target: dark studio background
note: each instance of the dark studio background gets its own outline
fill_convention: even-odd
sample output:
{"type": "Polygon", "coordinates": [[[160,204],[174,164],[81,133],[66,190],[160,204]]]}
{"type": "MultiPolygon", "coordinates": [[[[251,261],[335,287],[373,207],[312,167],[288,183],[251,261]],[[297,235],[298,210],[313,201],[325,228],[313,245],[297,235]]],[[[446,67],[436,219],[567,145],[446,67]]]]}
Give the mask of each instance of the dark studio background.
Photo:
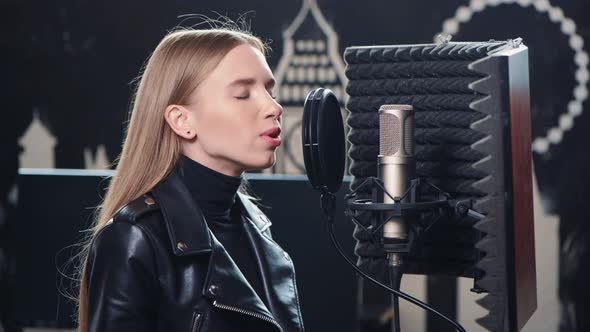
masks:
{"type": "MultiPolygon", "coordinates": [[[[85,150],[95,152],[102,146],[109,161],[113,161],[119,153],[123,135],[123,128],[133,87],[130,83],[138,74],[143,63],[167,31],[181,22],[177,15],[198,13],[214,18],[220,13],[236,20],[244,12],[253,11],[248,17],[254,33],[270,41],[273,50],[268,60],[272,70],[276,69],[283,53],[283,32],[291,23],[302,6],[302,1],[226,0],[189,1],[137,0],[113,1],[66,0],[62,1],[0,0],[0,88],[2,100],[0,107],[0,150],[2,154],[0,169],[0,276],[4,293],[11,265],[8,253],[16,247],[9,234],[20,218],[14,213],[17,202],[8,195],[17,182],[20,153],[25,153],[28,147],[18,142],[36,117],[56,139],[51,164],[57,168],[86,168],[85,150]]],[[[590,140],[590,107],[587,100],[588,62],[587,48],[590,41],[590,2],[581,0],[569,1],[523,1],[495,6],[484,6],[493,1],[473,0],[472,5],[482,5],[486,8],[462,25],[452,39],[458,41],[521,38],[529,48],[533,140],[546,137],[551,129],[562,123],[562,131],[553,130],[549,146],[537,145],[534,154],[534,168],[546,212],[558,215],[561,253],[559,268],[559,296],[564,307],[574,304],[579,308],[586,308],[590,292],[584,281],[590,276],[588,242],[590,238],[589,213],[585,208],[590,197],[590,155],[586,146],[590,140]],[[562,31],[568,31],[568,23],[552,22],[546,5],[559,17],[557,8],[575,24],[574,32],[583,39],[577,54],[570,44],[580,45],[562,31]],[[583,108],[568,119],[562,116],[568,112],[568,104],[577,97],[583,108]]],[[[347,46],[362,45],[430,43],[448,18],[453,17],[460,6],[470,6],[470,1],[359,1],[317,0],[321,12],[338,35],[339,55],[347,46]]],[[[184,26],[199,23],[199,19],[186,20],[184,26]]],[[[562,322],[561,331],[569,331],[567,324],[562,322]]],[[[36,167],[34,163],[19,167],[36,167]]]]}

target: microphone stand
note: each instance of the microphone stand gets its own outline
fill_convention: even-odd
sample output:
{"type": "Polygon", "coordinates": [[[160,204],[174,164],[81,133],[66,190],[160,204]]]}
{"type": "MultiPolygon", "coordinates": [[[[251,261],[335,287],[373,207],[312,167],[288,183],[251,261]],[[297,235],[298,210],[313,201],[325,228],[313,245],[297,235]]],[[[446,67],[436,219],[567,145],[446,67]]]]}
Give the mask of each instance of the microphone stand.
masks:
{"type": "MultiPolygon", "coordinates": [[[[402,262],[403,262],[401,253],[391,252],[387,254],[389,270],[390,282],[391,289],[392,288],[399,291],[401,286],[401,280],[403,272],[402,269],[402,262]]],[[[392,321],[392,332],[401,332],[400,321],[399,299],[397,295],[393,294],[392,295],[393,316],[392,321]]]]}
{"type": "MultiPolygon", "coordinates": [[[[461,332],[467,332],[460,324],[434,309],[425,303],[399,290],[399,286],[395,289],[382,283],[362,270],[347,256],[335,237],[334,230],[334,212],[336,205],[336,200],[334,194],[330,192],[324,187],[320,188],[316,188],[321,191],[321,200],[320,204],[327,221],[326,226],[332,243],[342,258],[360,275],[365,279],[399,297],[430,312],[446,321],[456,329],[461,332]]],[[[360,204],[348,203],[348,208],[355,206],[359,207],[363,205],[360,204]]],[[[352,217],[353,222],[357,223],[354,217],[352,217]]],[[[377,208],[381,205],[378,204],[374,204],[377,208]]],[[[401,272],[398,277],[401,278],[401,272]]],[[[397,273],[397,269],[393,272],[397,273]]],[[[399,308],[398,310],[398,317],[399,315],[399,308]]]]}

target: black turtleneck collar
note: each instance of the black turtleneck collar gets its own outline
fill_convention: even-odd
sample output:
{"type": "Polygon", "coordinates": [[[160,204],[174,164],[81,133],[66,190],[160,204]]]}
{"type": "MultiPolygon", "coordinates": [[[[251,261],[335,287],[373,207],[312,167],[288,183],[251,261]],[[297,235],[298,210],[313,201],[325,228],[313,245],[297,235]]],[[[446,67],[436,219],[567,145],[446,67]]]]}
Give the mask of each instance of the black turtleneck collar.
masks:
{"type": "Polygon", "coordinates": [[[178,167],[185,184],[198,205],[201,209],[206,219],[212,221],[230,221],[232,208],[236,198],[237,191],[242,181],[242,177],[234,177],[223,174],[205,166],[195,161],[184,155],[181,155],[178,167]]]}

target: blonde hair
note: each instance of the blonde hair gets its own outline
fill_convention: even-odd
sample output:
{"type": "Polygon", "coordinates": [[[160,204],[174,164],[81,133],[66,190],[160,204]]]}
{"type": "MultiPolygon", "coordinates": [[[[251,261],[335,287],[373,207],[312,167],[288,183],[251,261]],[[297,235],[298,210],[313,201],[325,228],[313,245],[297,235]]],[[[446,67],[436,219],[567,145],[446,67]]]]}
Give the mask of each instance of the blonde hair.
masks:
{"type": "Polygon", "coordinates": [[[190,96],[199,85],[214,69],[228,52],[238,45],[249,44],[266,54],[266,46],[259,38],[237,28],[224,27],[205,30],[198,30],[182,28],[169,33],[162,39],[145,66],[135,93],[123,147],[118,160],[115,174],[112,178],[103,202],[98,208],[94,225],[90,230],[90,235],[82,251],[78,312],[79,331],[86,332],[88,328],[86,265],[90,245],[97,233],[120,208],[130,201],[149,191],[170,173],[179,158],[181,151],[181,140],[166,123],[164,113],[167,106],[173,104],[186,105],[190,96]]]}

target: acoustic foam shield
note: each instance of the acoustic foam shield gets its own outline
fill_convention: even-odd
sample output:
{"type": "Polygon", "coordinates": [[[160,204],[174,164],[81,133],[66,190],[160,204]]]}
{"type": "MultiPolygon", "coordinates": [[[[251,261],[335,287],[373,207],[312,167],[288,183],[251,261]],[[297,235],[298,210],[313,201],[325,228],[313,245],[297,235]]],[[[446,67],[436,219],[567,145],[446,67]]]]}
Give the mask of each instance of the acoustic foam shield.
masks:
{"type": "MultiPolygon", "coordinates": [[[[355,189],[368,177],[377,175],[377,157],[379,150],[379,126],[378,109],[385,104],[409,104],[415,108],[415,152],[418,176],[428,180],[456,198],[473,199],[475,210],[487,216],[478,222],[463,220],[440,220],[424,235],[417,249],[410,252],[406,260],[406,272],[418,274],[441,274],[470,277],[475,279],[474,290],[488,293],[479,303],[490,312],[478,320],[479,324],[491,331],[513,331],[521,328],[536,309],[536,287],[532,198],[531,144],[528,78],[528,50],[518,39],[500,42],[450,43],[415,45],[350,47],[345,50],[346,74],[349,80],[346,91],[350,97],[347,103],[350,147],[348,154],[351,159],[350,172],[353,176],[350,189],[355,189]]],[[[433,193],[426,190],[420,194],[426,199],[433,193]]],[[[370,198],[371,192],[365,192],[366,198],[370,198]]]]}

